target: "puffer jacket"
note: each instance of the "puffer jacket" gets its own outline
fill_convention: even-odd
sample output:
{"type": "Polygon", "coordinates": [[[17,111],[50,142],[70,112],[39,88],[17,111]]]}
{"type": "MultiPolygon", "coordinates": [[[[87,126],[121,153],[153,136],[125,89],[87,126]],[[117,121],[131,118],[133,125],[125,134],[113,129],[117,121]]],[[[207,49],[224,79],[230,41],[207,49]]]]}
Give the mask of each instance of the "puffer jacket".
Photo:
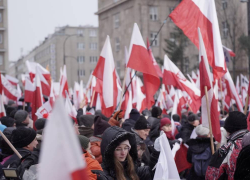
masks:
{"type": "Polygon", "coordinates": [[[100,148],[101,144],[102,138],[96,136],[92,136],[91,138],[90,136],[90,141],[91,145],[90,149],[92,153],[92,155],[94,155],[97,161],[101,164],[102,162],[101,147],[100,148]]]}
{"type": "MultiPolygon", "coordinates": [[[[152,177],[152,173],[151,169],[147,166],[139,167],[137,165],[137,148],[135,136],[134,134],[128,132],[121,128],[114,126],[107,128],[102,137],[101,147],[101,151],[103,160],[102,167],[104,172],[108,178],[110,180],[117,180],[115,171],[114,156],[114,151],[117,146],[122,142],[126,140],[129,140],[131,147],[129,153],[133,160],[134,161],[135,171],[140,179],[143,179],[148,180],[153,179],[152,177]]],[[[126,162],[123,163],[125,170],[126,168],[126,162]]],[[[125,178],[129,179],[131,178],[127,177],[125,178]]]]}
{"type": "Polygon", "coordinates": [[[87,174],[89,178],[89,180],[95,180],[97,179],[97,175],[91,172],[93,171],[90,170],[98,170],[103,171],[100,164],[99,164],[97,160],[93,159],[91,155],[87,152],[83,154],[83,156],[86,162],[87,166],[87,174]]]}

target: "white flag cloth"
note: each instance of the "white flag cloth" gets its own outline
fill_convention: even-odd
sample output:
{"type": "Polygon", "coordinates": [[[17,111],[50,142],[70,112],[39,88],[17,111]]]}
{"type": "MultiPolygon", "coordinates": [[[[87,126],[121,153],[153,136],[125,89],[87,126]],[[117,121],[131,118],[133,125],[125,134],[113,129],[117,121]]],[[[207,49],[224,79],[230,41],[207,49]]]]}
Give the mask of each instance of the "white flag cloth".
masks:
{"type": "Polygon", "coordinates": [[[159,138],[160,148],[161,148],[159,157],[158,161],[156,165],[156,169],[154,177],[154,180],[178,180],[180,179],[176,165],[171,150],[168,140],[164,132],[159,138]]]}
{"type": "Polygon", "coordinates": [[[63,100],[60,96],[56,101],[52,112],[48,119],[44,132],[43,145],[41,151],[40,158],[38,180],[67,180],[88,179],[86,173],[85,166],[86,168],[86,163],[83,158],[81,148],[76,134],[74,130],[72,122],[66,112],[63,100]]]}

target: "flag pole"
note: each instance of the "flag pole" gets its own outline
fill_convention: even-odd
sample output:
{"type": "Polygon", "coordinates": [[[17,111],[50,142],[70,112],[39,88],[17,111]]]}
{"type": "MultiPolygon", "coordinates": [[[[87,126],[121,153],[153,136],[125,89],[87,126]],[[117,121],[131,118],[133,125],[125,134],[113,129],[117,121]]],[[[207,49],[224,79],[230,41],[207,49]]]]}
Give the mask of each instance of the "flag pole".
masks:
{"type": "Polygon", "coordinates": [[[207,86],[205,86],[204,89],[205,89],[206,103],[208,116],[209,124],[210,137],[210,141],[211,145],[212,154],[214,154],[214,148],[213,137],[212,132],[211,119],[209,105],[208,99],[207,86]]]}
{"type": "Polygon", "coordinates": [[[222,113],[224,118],[224,108],[223,97],[222,84],[221,77],[220,79],[220,88],[221,94],[221,98],[222,102],[221,100],[222,104],[221,102],[222,106],[222,113]]]}
{"type": "Polygon", "coordinates": [[[12,144],[2,132],[3,131],[0,131],[0,135],[2,136],[5,141],[15,153],[21,160],[22,157],[21,155],[12,144]]]}
{"type": "Polygon", "coordinates": [[[246,102],[245,105],[244,114],[247,114],[247,110],[249,101],[249,94],[247,94],[246,102]]]}
{"type": "Polygon", "coordinates": [[[95,94],[95,90],[94,89],[92,96],[90,107],[92,107],[94,99],[95,94]]]}
{"type": "Polygon", "coordinates": [[[25,101],[23,101],[23,110],[25,110],[25,101]]]}
{"type": "Polygon", "coordinates": [[[121,97],[120,97],[118,111],[121,109],[123,95],[125,88],[126,80],[127,72],[128,68],[126,66],[125,71],[125,73],[123,81],[122,90],[121,97]]]}

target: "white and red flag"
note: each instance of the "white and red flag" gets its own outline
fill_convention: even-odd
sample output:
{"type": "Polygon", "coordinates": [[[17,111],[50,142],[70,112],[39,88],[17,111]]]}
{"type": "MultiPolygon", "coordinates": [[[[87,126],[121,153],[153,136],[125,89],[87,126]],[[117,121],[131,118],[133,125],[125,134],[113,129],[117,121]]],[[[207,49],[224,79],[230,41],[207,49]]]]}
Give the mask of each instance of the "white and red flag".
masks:
{"type": "Polygon", "coordinates": [[[155,66],[154,65],[152,60],[152,56],[149,54],[142,37],[139,28],[137,24],[135,22],[134,26],[129,50],[129,60],[127,66],[134,70],[139,71],[143,73],[143,77],[145,89],[146,99],[147,103],[146,104],[148,109],[152,108],[151,107],[154,103],[154,95],[158,89],[160,85],[160,81],[159,77],[155,68],[151,68],[155,66]]]}
{"type": "Polygon", "coordinates": [[[239,76],[237,76],[236,81],[236,90],[239,95],[241,91],[240,90],[239,80],[239,76]]]}
{"type": "Polygon", "coordinates": [[[74,118],[75,123],[78,124],[76,117],[77,116],[77,112],[75,108],[72,104],[70,99],[68,93],[66,93],[65,103],[65,107],[67,114],[68,112],[68,116],[70,116],[73,120],[74,118]]]}
{"type": "Polygon", "coordinates": [[[101,95],[103,100],[102,107],[102,112],[105,116],[110,117],[114,111],[116,107],[117,103],[118,90],[117,85],[117,78],[114,61],[109,35],[107,37],[100,55],[100,57],[96,66],[95,70],[93,71],[93,75],[101,81],[102,81],[102,90],[101,95]]]}
{"type": "Polygon", "coordinates": [[[0,118],[4,116],[6,116],[6,114],[3,102],[3,87],[1,77],[1,72],[0,75],[0,118]]]}
{"type": "Polygon", "coordinates": [[[52,108],[55,102],[56,97],[54,87],[54,83],[52,80],[51,84],[51,88],[50,92],[49,101],[52,108]]]}
{"type": "Polygon", "coordinates": [[[200,81],[201,101],[202,125],[205,127],[209,128],[209,113],[211,118],[212,132],[216,140],[216,141],[220,142],[221,138],[220,127],[219,117],[218,110],[218,97],[217,95],[217,100],[214,96],[214,91],[212,81],[211,73],[209,67],[207,56],[205,48],[201,34],[200,29],[198,29],[199,39],[199,59],[200,81]],[[205,87],[207,87],[208,103],[206,101],[205,87]],[[210,112],[207,112],[209,108],[210,112]],[[210,107],[207,107],[207,103],[208,105],[210,107]]]}
{"type": "Polygon", "coordinates": [[[194,86],[193,86],[191,82],[186,79],[185,77],[175,64],[165,55],[164,62],[163,82],[163,84],[168,85],[172,85],[178,89],[185,92],[190,96],[191,100],[190,106],[192,107],[192,111],[195,113],[199,110],[200,106],[200,90],[194,86]]]}
{"type": "Polygon", "coordinates": [[[197,29],[200,27],[205,47],[207,53],[208,63],[212,66],[215,79],[218,79],[223,76],[226,72],[226,64],[224,59],[224,55],[222,46],[217,14],[214,0],[183,0],[173,11],[169,16],[178,27],[183,30],[183,33],[195,44],[198,49],[199,47],[199,39],[197,29]]]}
{"type": "Polygon", "coordinates": [[[235,53],[230,49],[224,46],[223,45],[223,50],[225,58],[225,61],[228,62],[230,61],[231,57],[235,57],[235,53]]]}
{"type": "Polygon", "coordinates": [[[16,101],[18,100],[19,94],[16,88],[1,74],[1,78],[3,91],[5,96],[9,99],[14,100],[12,101],[16,101]]]}
{"type": "Polygon", "coordinates": [[[33,96],[36,89],[35,85],[31,82],[29,78],[26,77],[25,84],[25,91],[24,98],[24,102],[27,102],[32,103],[33,99],[33,96]]]}
{"type": "Polygon", "coordinates": [[[50,85],[51,77],[49,71],[43,67],[39,64],[35,62],[32,62],[26,61],[26,66],[27,66],[30,77],[31,82],[33,82],[34,79],[36,75],[39,75],[39,80],[40,78],[42,90],[44,95],[49,96],[50,92],[50,85]]]}
{"type": "Polygon", "coordinates": [[[60,73],[60,89],[59,96],[61,96],[65,98],[66,98],[66,92],[69,93],[68,84],[67,78],[66,65],[64,65],[63,69],[60,73]]]}
{"type": "Polygon", "coordinates": [[[12,85],[17,86],[17,85],[19,82],[19,80],[11,76],[7,75],[5,75],[6,78],[12,85]]]}
{"type": "Polygon", "coordinates": [[[55,103],[54,108],[48,119],[48,123],[46,125],[45,131],[43,139],[43,143],[39,160],[39,168],[38,179],[41,180],[71,180],[88,179],[86,167],[86,163],[82,155],[82,151],[76,134],[74,130],[72,122],[69,117],[66,111],[64,106],[64,102],[62,98],[58,98],[55,103]]]}
{"type": "Polygon", "coordinates": [[[194,71],[192,71],[192,79],[194,82],[195,84],[197,80],[198,78],[198,77],[194,71]]]}
{"type": "Polygon", "coordinates": [[[133,103],[136,103],[136,109],[140,112],[142,112],[145,108],[146,110],[146,97],[143,93],[142,90],[143,84],[140,78],[136,76],[134,79],[135,79],[135,81],[133,85],[133,86],[135,90],[134,99],[133,98],[133,103]]]}

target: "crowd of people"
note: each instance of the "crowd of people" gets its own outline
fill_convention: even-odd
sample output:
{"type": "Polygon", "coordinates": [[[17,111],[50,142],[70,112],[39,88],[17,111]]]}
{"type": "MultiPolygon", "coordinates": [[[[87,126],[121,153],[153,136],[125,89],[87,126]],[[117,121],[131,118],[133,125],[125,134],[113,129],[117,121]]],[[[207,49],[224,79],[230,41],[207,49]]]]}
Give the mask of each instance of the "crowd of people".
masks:
{"type": "MultiPolygon", "coordinates": [[[[129,119],[123,119],[124,115],[124,111],[117,111],[110,117],[105,117],[100,110],[96,110],[94,115],[88,113],[84,115],[81,107],[77,112],[76,121],[72,119],[73,124],[82,150],[82,155],[87,164],[87,172],[89,179],[112,180],[149,180],[154,178],[155,169],[161,150],[159,142],[159,137],[165,133],[171,148],[171,152],[175,160],[179,175],[181,179],[193,180],[206,179],[212,180],[217,179],[250,179],[250,138],[250,134],[248,130],[247,116],[239,111],[233,110],[221,117],[220,123],[222,139],[220,143],[215,141],[211,143],[209,129],[203,126],[200,121],[200,112],[196,114],[195,113],[184,110],[181,117],[178,115],[164,114],[159,107],[154,106],[151,110],[145,110],[140,113],[137,109],[132,109],[130,113],[129,119]],[[184,158],[179,161],[177,155],[181,150],[184,158]],[[174,127],[171,121],[171,116],[174,121],[174,127]],[[215,153],[211,152],[214,145],[215,153]]],[[[18,110],[13,104],[9,104],[6,108],[7,115],[1,118],[0,130],[6,136],[22,157],[22,159],[12,150],[2,136],[0,140],[0,147],[1,151],[0,158],[0,178],[7,179],[5,172],[5,168],[16,168],[21,178],[25,171],[32,165],[38,164],[40,151],[43,144],[42,138],[47,119],[41,118],[35,121],[33,129],[32,127],[33,123],[29,116],[28,112],[24,110],[18,110]]]]}

